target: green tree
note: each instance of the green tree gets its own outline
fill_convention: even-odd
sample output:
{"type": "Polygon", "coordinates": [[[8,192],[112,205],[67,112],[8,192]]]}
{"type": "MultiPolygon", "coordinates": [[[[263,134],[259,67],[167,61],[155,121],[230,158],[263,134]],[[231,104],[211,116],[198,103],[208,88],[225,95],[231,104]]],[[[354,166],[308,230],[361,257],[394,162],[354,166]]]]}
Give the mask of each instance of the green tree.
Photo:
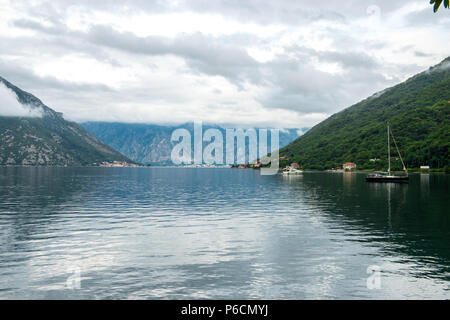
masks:
{"type": "Polygon", "coordinates": [[[449,4],[450,0],[432,0],[430,2],[430,4],[434,4],[434,9],[433,7],[434,12],[437,12],[443,1],[444,1],[444,4],[445,8],[449,8],[449,4]]]}

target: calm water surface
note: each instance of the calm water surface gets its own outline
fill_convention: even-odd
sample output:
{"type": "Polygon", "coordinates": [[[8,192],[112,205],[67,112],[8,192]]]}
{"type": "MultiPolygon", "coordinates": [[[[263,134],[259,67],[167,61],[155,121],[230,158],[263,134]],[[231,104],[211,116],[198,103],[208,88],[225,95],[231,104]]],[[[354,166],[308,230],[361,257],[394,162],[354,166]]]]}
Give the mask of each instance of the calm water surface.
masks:
{"type": "Polygon", "coordinates": [[[262,298],[269,299],[439,298],[450,299],[450,224],[449,193],[450,177],[446,175],[412,175],[409,184],[366,184],[363,174],[307,173],[297,177],[261,176],[258,171],[221,169],[117,168],[0,168],[0,298],[79,299],[158,299],[205,298],[228,299],[262,298]],[[81,287],[72,289],[68,286],[79,270],[81,287]]]}

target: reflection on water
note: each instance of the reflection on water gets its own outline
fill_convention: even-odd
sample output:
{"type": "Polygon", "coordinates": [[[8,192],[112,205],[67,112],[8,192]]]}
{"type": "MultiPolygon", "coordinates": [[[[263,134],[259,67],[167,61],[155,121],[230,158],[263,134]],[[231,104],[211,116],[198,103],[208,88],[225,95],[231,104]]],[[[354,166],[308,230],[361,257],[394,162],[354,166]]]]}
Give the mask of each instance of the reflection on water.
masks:
{"type": "Polygon", "coordinates": [[[369,184],[364,181],[364,175],[355,173],[304,173],[298,176],[262,176],[255,170],[140,168],[0,168],[0,298],[148,298],[263,298],[310,299],[333,298],[450,298],[450,218],[448,212],[449,177],[444,175],[411,175],[409,184],[369,184]],[[366,286],[369,266],[378,266],[381,271],[381,288],[369,290],[366,286]],[[80,270],[80,289],[69,289],[75,270],[80,270]]]}

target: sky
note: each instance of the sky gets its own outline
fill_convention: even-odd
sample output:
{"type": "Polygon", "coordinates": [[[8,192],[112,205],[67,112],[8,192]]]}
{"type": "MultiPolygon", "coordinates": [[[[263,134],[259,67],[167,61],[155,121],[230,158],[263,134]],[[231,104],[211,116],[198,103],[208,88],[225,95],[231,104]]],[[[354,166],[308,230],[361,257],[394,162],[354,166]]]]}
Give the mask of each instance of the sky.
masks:
{"type": "Polygon", "coordinates": [[[438,63],[450,55],[450,10],[442,8],[434,14],[428,0],[408,1],[364,1],[358,0],[342,1],[196,0],[154,1],[150,0],[98,1],[87,0],[29,1],[0,0],[0,76],[41,99],[45,104],[64,115],[66,119],[77,121],[104,121],[165,124],[176,124],[191,121],[241,126],[293,128],[310,127],[339,111],[438,63]]]}

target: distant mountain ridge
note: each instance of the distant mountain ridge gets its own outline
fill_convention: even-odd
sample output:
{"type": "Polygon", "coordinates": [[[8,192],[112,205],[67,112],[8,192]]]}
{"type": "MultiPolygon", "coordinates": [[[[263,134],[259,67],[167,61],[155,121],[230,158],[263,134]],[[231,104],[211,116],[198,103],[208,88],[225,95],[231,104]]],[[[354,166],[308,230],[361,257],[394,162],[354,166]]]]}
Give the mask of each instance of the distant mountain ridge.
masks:
{"type": "MultiPolygon", "coordinates": [[[[136,162],[147,164],[163,164],[168,165],[172,164],[171,157],[171,152],[176,142],[171,142],[171,136],[174,131],[179,128],[184,128],[191,132],[193,137],[193,123],[188,123],[177,126],[167,126],[150,124],[94,122],[87,122],[81,124],[84,128],[101,140],[136,162]]],[[[300,129],[285,129],[280,131],[279,140],[280,147],[285,146],[299,136],[299,131],[302,133],[307,132],[308,128],[300,129]]],[[[218,125],[203,125],[203,132],[211,128],[218,129],[222,132],[225,140],[225,129],[218,125]]]]}
{"type": "MultiPolygon", "coordinates": [[[[387,168],[387,142],[386,125],[388,120],[407,167],[418,167],[422,165],[429,165],[435,168],[442,168],[450,165],[449,155],[450,143],[450,56],[435,66],[430,68],[391,88],[386,89],[330,117],[317,125],[290,144],[280,150],[280,155],[288,157],[288,161],[298,161],[304,168],[317,169],[329,169],[341,167],[344,162],[355,162],[360,169],[375,169],[379,170],[387,168]]],[[[394,158],[393,169],[401,169],[401,163],[394,158]]],[[[394,146],[391,151],[393,157],[397,157],[394,146]]]]}
{"type": "MultiPolygon", "coordinates": [[[[89,133],[82,127],[76,123],[65,120],[62,115],[45,105],[41,100],[17,87],[0,76],[0,84],[11,90],[18,102],[30,110],[39,112],[40,116],[0,116],[0,165],[58,166],[73,166],[96,165],[102,162],[109,162],[116,161],[133,163],[132,161],[105,144],[89,133]]],[[[0,106],[5,109],[10,106],[0,106]]]]}

